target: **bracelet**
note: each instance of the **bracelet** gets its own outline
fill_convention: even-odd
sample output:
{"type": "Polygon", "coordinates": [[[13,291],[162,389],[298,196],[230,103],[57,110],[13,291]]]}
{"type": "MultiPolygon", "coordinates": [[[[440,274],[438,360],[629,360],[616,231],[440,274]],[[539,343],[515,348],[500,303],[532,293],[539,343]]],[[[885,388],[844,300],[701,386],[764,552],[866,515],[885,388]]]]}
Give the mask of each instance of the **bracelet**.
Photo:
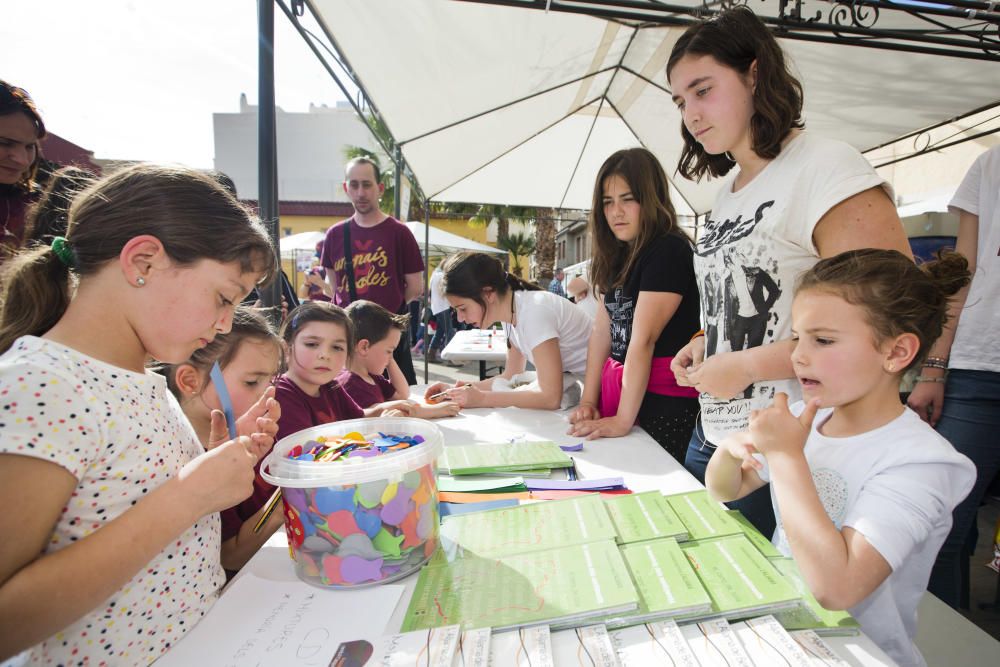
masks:
{"type": "Polygon", "coordinates": [[[925,361],[923,365],[926,367],[946,369],[948,368],[948,360],[947,358],[932,356],[928,356],[925,361]]]}
{"type": "Polygon", "coordinates": [[[921,375],[916,377],[915,381],[919,383],[923,382],[946,383],[946,377],[937,377],[925,376],[921,375]]]}
{"type": "Polygon", "coordinates": [[[689,342],[694,340],[699,337],[704,337],[705,333],[704,329],[700,329],[693,335],[691,337],[689,342]]]}

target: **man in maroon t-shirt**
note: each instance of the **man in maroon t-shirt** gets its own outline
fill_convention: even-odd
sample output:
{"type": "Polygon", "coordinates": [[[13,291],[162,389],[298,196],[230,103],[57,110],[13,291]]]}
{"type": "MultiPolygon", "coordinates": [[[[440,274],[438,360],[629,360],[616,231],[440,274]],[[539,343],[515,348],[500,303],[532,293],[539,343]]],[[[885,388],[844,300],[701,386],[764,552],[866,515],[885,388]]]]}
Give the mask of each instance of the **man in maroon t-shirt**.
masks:
{"type": "MultiPolygon", "coordinates": [[[[343,188],[356,210],[352,217],[331,227],[327,232],[320,261],[327,270],[327,279],[333,290],[333,302],[344,308],[351,302],[344,248],[344,234],[349,225],[354,280],[357,298],[375,302],[394,313],[407,313],[407,303],[421,295],[424,265],[417,242],[407,226],[381,211],[379,201],[384,189],[377,166],[369,159],[361,157],[348,162],[343,188]]],[[[394,358],[410,385],[417,383],[408,344],[404,337],[394,353],[394,358]]]]}

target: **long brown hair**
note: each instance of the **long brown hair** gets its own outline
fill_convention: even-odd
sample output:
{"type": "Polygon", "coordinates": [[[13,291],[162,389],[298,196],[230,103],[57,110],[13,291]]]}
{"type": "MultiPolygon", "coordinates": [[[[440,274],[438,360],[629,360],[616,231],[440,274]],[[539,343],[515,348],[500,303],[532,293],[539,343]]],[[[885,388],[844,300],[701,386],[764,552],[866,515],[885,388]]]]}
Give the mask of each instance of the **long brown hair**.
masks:
{"type": "Polygon", "coordinates": [[[510,290],[519,291],[542,291],[541,287],[505,271],[503,265],[499,260],[484,253],[472,252],[462,252],[450,257],[442,263],[441,267],[444,274],[442,288],[444,294],[473,300],[485,311],[487,306],[481,292],[486,288],[492,288],[501,298],[510,290]]]}
{"type": "Polygon", "coordinates": [[[25,192],[30,192],[36,188],[36,178],[39,164],[42,158],[41,153],[40,141],[46,136],[46,128],[37,107],[27,91],[0,79],[0,117],[17,113],[21,113],[28,117],[35,128],[36,134],[35,155],[31,164],[16,186],[16,187],[25,192]]]}
{"type": "Polygon", "coordinates": [[[277,270],[277,258],[264,227],[249,211],[211,178],[200,172],[182,167],[143,164],[128,167],[99,180],[74,199],[70,209],[66,237],[70,257],[61,260],[49,246],[24,249],[5,263],[0,292],[0,352],[7,350],[19,336],[44,334],[61,318],[68,306],[74,281],[95,274],[116,258],[129,240],[142,235],[152,235],[160,241],[171,260],[182,267],[207,258],[224,263],[237,262],[244,273],[261,273],[261,284],[268,282],[277,270]]]}
{"type": "Polygon", "coordinates": [[[946,251],[939,253],[937,260],[917,265],[899,251],[867,248],[847,251],[817,263],[799,279],[796,291],[817,290],[833,294],[852,304],[863,308],[878,342],[906,333],[915,334],[919,340],[919,351],[907,369],[922,363],[934,342],[939,338],[948,317],[948,299],[971,281],[967,259],[960,254],[946,251]]]}
{"type": "MultiPolygon", "coordinates": [[[[748,7],[740,6],[722,12],[715,17],[691,27],[677,40],[669,57],[666,72],[668,79],[673,68],[685,56],[710,56],[718,62],[744,76],[748,75],[752,64],[756,61],[756,83],[753,93],[754,114],[750,120],[751,147],[758,156],[772,160],[781,152],[781,144],[793,128],[805,128],[802,118],[803,94],[802,84],[790,73],[783,51],[772,34],[758,17],[748,7]]],[[[714,178],[725,175],[735,164],[723,154],[715,155],[707,153],[686,128],[682,119],[681,126],[684,148],[678,163],[678,172],[688,179],[699,180],[707,173],[714,178]]]]}
{"type": "Polygon", "coordinates": [[[657,158],[645,148],[630,148],[615,152],[601,166],[595,182],[589,226],[591,238],[592,256],[590,267],[590,283],[599,292],[606,293],[623,284],[633,269],[637,260],[652,241],[664,235],[673,233],[688,238],[676,225],[676,213],[669,197],[669,187],[666,175],[657,158]],[[617,176],[624,180],[640,207],[640,221],[638,235],[631,243],[622,242],[614,236],[605,214],[603,200],[606,181],[613,176],[617,176]]]}

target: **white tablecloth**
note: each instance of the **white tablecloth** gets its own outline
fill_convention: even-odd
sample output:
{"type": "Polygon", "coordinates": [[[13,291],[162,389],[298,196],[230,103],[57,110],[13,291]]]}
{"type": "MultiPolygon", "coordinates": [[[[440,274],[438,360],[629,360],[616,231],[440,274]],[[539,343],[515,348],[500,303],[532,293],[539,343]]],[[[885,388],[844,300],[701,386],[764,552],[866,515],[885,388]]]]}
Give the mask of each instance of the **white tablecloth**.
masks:
{"type": "Polygon", "coordinates": [[[441,352],[441,357],[447,360],[464,361],[474,360],[498,363],[506,361],[507,341],[506,335],[503,331],[491,330],[465,330],[457,332],[441,352]]]}

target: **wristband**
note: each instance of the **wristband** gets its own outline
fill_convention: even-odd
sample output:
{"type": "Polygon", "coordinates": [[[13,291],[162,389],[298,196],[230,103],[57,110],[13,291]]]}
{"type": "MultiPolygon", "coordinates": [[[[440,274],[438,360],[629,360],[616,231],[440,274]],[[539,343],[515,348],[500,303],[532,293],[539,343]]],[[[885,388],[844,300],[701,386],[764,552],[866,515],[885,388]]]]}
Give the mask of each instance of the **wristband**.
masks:
{"type": "Polygon", "coordinates": [[[700,329],[690,338],[689,342],[694,340],[699,337],[703,337],[705,335],[705,331],[702,329],[700,329]]]}
{"type": "Polygon", "coordinates": [[[919,375],[921,376],[916,377],[916,382],[920,383],[923,382],[946,383],[946,377],[934,377],[919,375]]]}

